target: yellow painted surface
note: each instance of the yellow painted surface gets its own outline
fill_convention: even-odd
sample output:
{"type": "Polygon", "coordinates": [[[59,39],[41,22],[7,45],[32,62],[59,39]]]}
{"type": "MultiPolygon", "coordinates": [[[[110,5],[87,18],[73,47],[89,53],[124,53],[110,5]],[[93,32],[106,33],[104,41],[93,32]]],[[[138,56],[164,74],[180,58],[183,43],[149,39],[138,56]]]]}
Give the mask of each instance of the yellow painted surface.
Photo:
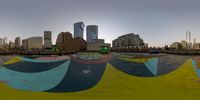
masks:
{"type": "Polygon", "coordinates": [[[54,93],[34,92],[29,92],[12,89],[3,84],[0,84],[0,98],[3,100],[199,100],[200,98],[200,86],[199,79],[196,74],[192,66],[191,60],[188,60],[185,64],[178,69],[170,73],[163,76],[149,78],[132,76],[124,73],[116,69],[109,64],[108,64],[105,72],[100,82],[94,87],[88,90],[80,92],[70,93],[62,93],[58,94],[54,93]]]}
{"type": "Polygon", "coordinates": [[[119,59],[125,60],[126,61],[139,63],[143,63],[147,62],[153,58],[124,58],[120,57],[119,59]]]}
{"type": "Polygon", "coordinates": [[[4,63],[2,64],[4,65],[18,63],[16,62],[22,61],[21,57],[17,56],[4,63]]]}

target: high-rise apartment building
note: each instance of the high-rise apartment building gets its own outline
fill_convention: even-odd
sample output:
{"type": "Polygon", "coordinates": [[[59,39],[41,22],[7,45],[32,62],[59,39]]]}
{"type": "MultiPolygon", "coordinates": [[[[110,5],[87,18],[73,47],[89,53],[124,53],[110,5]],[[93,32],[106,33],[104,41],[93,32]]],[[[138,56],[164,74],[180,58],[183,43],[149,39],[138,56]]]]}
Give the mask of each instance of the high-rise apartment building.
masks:
{"type": "Polygon", "coordinates": [[[21,46],[21,41],[20,37],[16,37],[15,40],[15,48],[18,48],[18,50],[21,46]]]}
{"type": "Polygon", "coordinates": [[[96,25],[88,25],[87,28],[87,42],[92,43],[90,42],[94,42],[97,38],[98,40],[98,26],[96,25]]]}
{"type": "Polygon", "coordinates": [[[3,46],[3,38],[0,38],[0,48],[4,47],[3,46]]]}
{"type": "Polygon", "coordinates": [[[44,47],[45,49],[52,48],[52,32],[50,31],[44,31],[44,47]]]}
{"type": "Polygon", "coordinates": [[[85,26],[83,22],[77,22],[79,23],[75,23],[74,26],[74,38],[81,37],[79,38],[84,38],[84,28],[85,26]]]}

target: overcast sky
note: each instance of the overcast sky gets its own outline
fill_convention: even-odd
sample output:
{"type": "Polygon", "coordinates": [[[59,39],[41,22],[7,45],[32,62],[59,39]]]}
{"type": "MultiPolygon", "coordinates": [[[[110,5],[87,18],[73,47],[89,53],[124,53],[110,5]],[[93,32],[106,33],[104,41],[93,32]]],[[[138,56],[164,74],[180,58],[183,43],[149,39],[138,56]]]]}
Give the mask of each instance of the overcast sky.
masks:
{"type": "MultiPolygon", "coordinates": [[[[111,41],[121,35],[128,33],[136,33],[140,35],[149,46],[163,46],[166,44],[170,44],[175,41],[180,41],[185,39],[185,35],[188,30],[192,32],[192,37],[197,39],[200,43],[200,0],[0,0],[0,37],[8,37],[8,40],[14,40],[15,37],[19,36],[23,39],[33,36],[43,36],[43,31],[47,30],[53,32],[53,42],[54,44],[58,34],[63,31],[68,31],[73,33],[73,24],[76,22],[83,21],[87,25],[99,25],[99,38],[103,38],[107,42],[111,43],[111,41]]],[[[83,35],[86,37],[86,34],[83,35]]]]}

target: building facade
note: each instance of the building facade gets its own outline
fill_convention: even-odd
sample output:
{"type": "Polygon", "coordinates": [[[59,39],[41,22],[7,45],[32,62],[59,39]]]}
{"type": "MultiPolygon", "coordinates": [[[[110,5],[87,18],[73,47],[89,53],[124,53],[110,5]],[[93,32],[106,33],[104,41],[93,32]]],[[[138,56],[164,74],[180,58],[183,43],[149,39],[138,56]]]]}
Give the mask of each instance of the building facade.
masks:
{"type": "Polygon", "coordinates": [[[182,47],[181,43],[177,42],[175,42],[170,45],[170,49],[173,49],[178,50],[182,49],[182,47]]]}
{"type": "Polygon", "coordinates": [[[9,48],[10,50],[15,48],[15,43],[11,41],[9,43],[9,48]]]}
{"type": "Polygon", "coordinates": [[[51,49],[52,47],[52,32],[50,31],[44,31],[44,49],[51,49]]]}
{"type": "Polygon", "coordinates": [[[71,33],[67,32],[62,32],[58,35],[56,45],[57,46],[59,50],[69,52],[75,52],[82,51],[86,50],[86,42],[83,38],[79,37],[73,38],[71,33]]]}
{"type": "Polygon", "coordinates": [[[3,42],[3,46],[6,47],[7,47],[8,43],[7,42],[7,37],[4,37],[3,42]]]}
{"type": "Polygon", "coordinates": [[[0,48],[3,48],[3,38],[0,38],[0,48]]]}
{"type": "Polygon", "coordinates": [[[88,25],[87,28],[87,42],[89,43],[94,42],[94,40],[98,39],[98,26],[96,25],[88,25]]]}
{"type": "Polygon", "coordinates": [[[87,42],[87,51],[100,51],[100,48],[103,46],[109,47],[109,50],[111,48],[111,44],[107,43],[106,44],[104,39],[93,39],[93,42],[87,42]]]}
{"type": "Polygon", "coordinates": [[[196,50],[200,50],[200,43],[193,43],[193,49],[196,50]]]}
{"type": "Polygon", "coordinates": [[[86,41],[82,38],[80,37],[76,37],[78,38],[69,39],[64,42],[63,47],[63,51],[74,52],[85,51],[86,49],[86,41]]]}
{"type": "Polygon", "coordinates": [[[23,40],[22,41],[22,49],[24,50],[28,50],[28,41],[29,40],[25,39],[23,40]]]}
{"type": "Polygon", "coordinates": [[[109,47],[110,50],[111,44],[107,43],[102,43],[98,42],[100,43],[87,43],[87,51],[100,51],[100,47],[105,46],[109,47]]]}
{"type": "MultiPolygon", "coordinates": [[[[41,37],[31,37],[26,40],[27,41],[27,45],[27,47],[28,45],[27,50],[42,50],[43,48],[43,38],[41,37]]],[[[26,44],[26,42],[24,43],[25,44],[26,44]]],[[[26,45],[24,45],[24,46],[25,46],[26,45]]]]}
{"type": "Polygon", "coordinates": [[[79,38],[84,38],[84,30],[85,26],[83,22],[77,22],[79,23],[75,23],[74,26],[74,38],[81,37],[79,38]]]}
{"type": "Polygon", "coordinates": [[[16,37],[15,40],[15,47],[16,49],[20,49],[21,47],[21,41],[20,37],[16,37]]]}
{"type": "Polygon", "coordinates": [[[180,42],[180,43],[182,47],[182,49],[186,50],[188,45],[190,44],[186,43],[188,42],[184,40],[180,42]]]}
{"type": "Polygon", "coordinates": [[[112,49],[117,49],[115,50],[120,49],[127,49],[142,48],[147,48],[143,40],[143,39],[140,38],[139,34],[129,33],[130,34],[123,35],[112,41],[112,49]]]}
{"type": "Polygon", "coordinates": [[[94,39],[93,42],[96,43],[105,43],[105,40],[103,39],[94,39]]]}
{"type": "Polygon", "coordinates": [[[65,41],[73,39],[72,34],[69,32],[61,32],[57,37],[57,39],[56,44],[59,50],[63,50],[64,46],[63,48],[63,44],[65,43],[65,41]]]}

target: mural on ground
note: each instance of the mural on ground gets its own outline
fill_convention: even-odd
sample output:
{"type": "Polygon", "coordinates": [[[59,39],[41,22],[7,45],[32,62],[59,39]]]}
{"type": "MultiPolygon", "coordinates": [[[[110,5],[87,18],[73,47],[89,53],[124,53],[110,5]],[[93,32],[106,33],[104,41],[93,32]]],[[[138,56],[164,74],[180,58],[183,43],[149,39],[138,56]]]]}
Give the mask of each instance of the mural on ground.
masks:
{"type": "MultiPolygon", "coordinates": [[[[199,57],[179,56],[174,55],[154,56],[149,56],[145,53],[142,58],[134,55],[130,56],[122,54],[115,54],[103,55],[92,53],[82,53],[68,56],[50,57],[38,57],[30,58],[32,57],[12,56],[4,56],[0,57],[1,64],[0,69],[0,88],[6,92],[0,93],[0,96],[6,98],[5,93],[9,93],[9,91],[14,91],[16,96],[21,96],[25,94],[30,94],[33,96],[44,96],[44,94],[46,98],[51,98],[53,93],[54,96],[63,95],[59,93],[66,93],[66,95],[57,98],[64,99],[64,97],[75,99],[82,99],[81,96],[87,97],[89,100],[97,98],[101,99],[105,99],[104,96],[109,96],[109,100],[121,99],[129,99],[138,95],[137,99],[141,96],[140,92],[145,91],[145,96],[153,98],[157,95],[161,96],[166,93],[170,96],[176,95],[176,98],[180,99],[185,93],[186,90],[190,98],[191,97],[200,93],[199,89],[200,89],[199,77],[200,77],[199,57]],[[163,93],[159,93],[158,91],[163,91],[163,93]],[[36,92],[36,94],[32,94],[32,92],[36,92]],[[149,90],[154,89],[153,92],[149,90]],[[174,91],[173,93],[168,91],[174,91]]],[[[30,96],[25,96],[24,99],[28,97],[30,96]]]]}

